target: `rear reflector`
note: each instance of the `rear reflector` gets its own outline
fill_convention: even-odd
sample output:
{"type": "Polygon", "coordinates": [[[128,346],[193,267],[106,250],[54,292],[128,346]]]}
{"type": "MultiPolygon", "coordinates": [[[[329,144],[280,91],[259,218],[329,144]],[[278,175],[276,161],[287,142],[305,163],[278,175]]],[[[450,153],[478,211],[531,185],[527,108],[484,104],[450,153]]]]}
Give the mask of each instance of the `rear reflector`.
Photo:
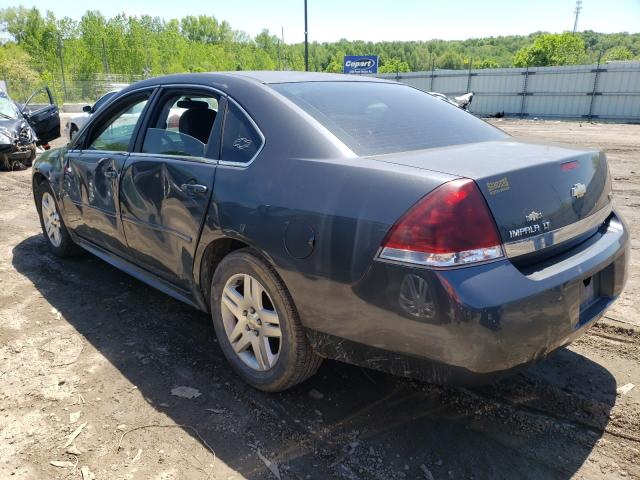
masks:
{"type": "Polygon", "coordinates": [[[414,264],[438,267],[458,266],[495,259],[503,256],[500,238],[493,218],[481,193],[471,179],[460,179],[443,184],[424,197],[401,217],[391,229],[383,243],[380,258],[414,264]]]}

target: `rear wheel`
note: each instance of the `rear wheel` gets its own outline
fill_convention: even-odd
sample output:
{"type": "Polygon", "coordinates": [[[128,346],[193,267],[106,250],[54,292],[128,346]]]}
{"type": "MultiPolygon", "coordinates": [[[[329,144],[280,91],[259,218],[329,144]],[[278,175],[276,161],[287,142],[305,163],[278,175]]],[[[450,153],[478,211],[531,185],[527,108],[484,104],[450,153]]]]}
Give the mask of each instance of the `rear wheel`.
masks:
{"type": "Polygon", "coordinates": [[[250,249],[242,249],[230,254],[221,261],[214,274],[211,287],[211,310],[217,338],[225,356],[236,372],[248,383],[256,388],[272,392],[285,390],[303,381],[315,373],[322,359],[314,353],[307,339],[289,294],[271,266],[250,249]]]}
{"type": "Polygon", "coordinates": [[[72,240],[64,223],[51,188],[47,182],[43,181],[38,186],[36,190],[36,204],[43,233],[50,251],[60,257],[66,257],[76,255],[83,251],[72,240]]]}

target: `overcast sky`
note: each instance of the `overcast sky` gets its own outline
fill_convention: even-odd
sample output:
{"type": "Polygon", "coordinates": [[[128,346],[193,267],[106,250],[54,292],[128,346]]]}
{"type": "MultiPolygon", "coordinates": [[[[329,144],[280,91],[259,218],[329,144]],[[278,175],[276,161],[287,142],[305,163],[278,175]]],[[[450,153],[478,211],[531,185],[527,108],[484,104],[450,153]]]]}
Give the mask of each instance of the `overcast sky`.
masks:
{"type": "MultiPolygon", "coordinates": [[[[380,41],[403,40],[455,39],[518,34],[522,35],[537,31],[560,32],[573,29],[575,0],[358,0],[308,0],[309,22],[309,37],[311,41],[335,41],[340,39],[380,41]]],[[[278,36],[283,26],[286,43],[300,42],[304,39],[303,18],[303,0],[182,0],[178,2],[163,0],[40,0],[20,1],[2,0],[3,5],[20,5],[53,11],[57,17],[68,16],[78,20],[86,10],[95,9],[109,17],[122,12],[133,15],[149,14],[167,19],[200,14],[213,15],[220,20],[227,20],[234,29],[241,29],[254,36],[265,27],[278,36]]],[[[579,30],[592,30],[600,32],[640,32],[640,0],[583,0],[583,7],[579,20],[579,30]]]]}

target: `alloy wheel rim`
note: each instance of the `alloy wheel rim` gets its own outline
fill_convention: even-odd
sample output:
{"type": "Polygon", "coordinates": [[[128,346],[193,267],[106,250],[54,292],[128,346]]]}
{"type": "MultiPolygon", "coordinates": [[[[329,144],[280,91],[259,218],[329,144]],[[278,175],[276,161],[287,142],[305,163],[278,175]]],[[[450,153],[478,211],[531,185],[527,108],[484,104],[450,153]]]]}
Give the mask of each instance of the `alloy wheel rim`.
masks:
{"type": "Polygon", "coordinates": [[[271,298],[261,283],[251,275],[245,274],[236,274],[229,278],[223,290],[221,300],[221,307],[222,319],[226,335],[234,352],[247,366],[257,371],[267,371],[275,365],[280,355],[282,334],[279,321],[279,317],[271,298]]]}
{"type": "Polygon", "coordinates": [[[42,215],[46,233],[50,241],[55,247],[59,247],[61,243],[61,223],[59,214],[54,200],[51,194],[47,192],[45,192],[42,197],[41,205],[42,209],[42,215]]]}

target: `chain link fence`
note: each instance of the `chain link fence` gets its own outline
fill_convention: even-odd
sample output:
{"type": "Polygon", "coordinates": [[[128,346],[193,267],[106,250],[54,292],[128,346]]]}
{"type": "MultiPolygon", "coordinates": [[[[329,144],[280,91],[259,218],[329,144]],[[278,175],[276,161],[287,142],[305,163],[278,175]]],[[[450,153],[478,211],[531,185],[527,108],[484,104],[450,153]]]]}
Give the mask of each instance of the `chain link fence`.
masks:
{"type": "Polygon", "coordinates": [[[144,75],[100,74],[90,76],[74,77],[65,80],[54,78],[47,82],[37,78],[32,81],[16,81],[9,78],[4,78],[8,93],[17,103],[24,103],[32,93],[45,85],[49,87],[53,94],[56,103],[60,105],[65,104],[92,104],[101,96],[108,91],[122,88],[129,84],[143,79],[144,75]]]}

